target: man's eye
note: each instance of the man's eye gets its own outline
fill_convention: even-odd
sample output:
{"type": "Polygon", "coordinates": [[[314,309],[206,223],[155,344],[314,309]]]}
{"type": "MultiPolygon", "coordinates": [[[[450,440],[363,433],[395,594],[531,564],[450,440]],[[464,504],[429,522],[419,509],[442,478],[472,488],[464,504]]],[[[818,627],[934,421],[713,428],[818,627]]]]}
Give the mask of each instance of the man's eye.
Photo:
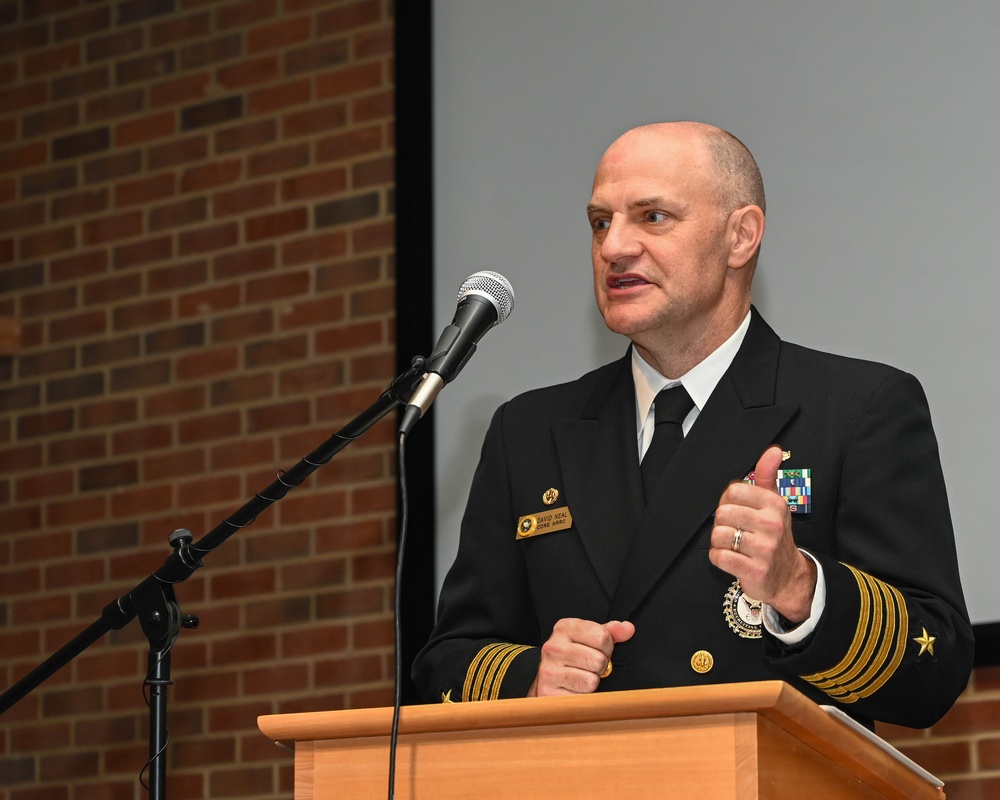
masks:
{"type": "Polygon", "coordinates": [[[607,230],[610,226],[610,220],[601,218],[591,220],[591,226],[594,231],[603,231],[607,230]]]}
{"type": "Polygon", "coordinates": [[[645,218],[647,222],[654,223],[659,223],[664,221],[667,219],[667,215],[662,212],[656,211],[650,211],[645,214],[645,218]]]}

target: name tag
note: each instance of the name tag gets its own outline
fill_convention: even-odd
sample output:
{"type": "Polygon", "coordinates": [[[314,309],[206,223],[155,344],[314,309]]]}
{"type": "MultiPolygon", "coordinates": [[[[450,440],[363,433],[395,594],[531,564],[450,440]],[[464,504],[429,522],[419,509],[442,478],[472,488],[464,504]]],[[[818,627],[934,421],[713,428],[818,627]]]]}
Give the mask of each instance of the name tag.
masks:
{"type": "Polygon", "coordinates": [[[517,530],[517,538],[522,539],[566,529],[572,526],[572,517],[568,507],[563,507],[520,517],[517,530]]]}

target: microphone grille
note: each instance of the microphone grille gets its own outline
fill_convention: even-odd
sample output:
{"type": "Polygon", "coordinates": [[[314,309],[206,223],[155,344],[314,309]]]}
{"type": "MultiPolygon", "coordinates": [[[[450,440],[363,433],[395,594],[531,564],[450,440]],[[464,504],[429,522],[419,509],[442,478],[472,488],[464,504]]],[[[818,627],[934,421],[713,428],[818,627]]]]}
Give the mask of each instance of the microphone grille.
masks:
{"type": "Polygon", "coordinates": [[[472,294],[485,297],[493,303],[497,310],[498,315],[496,325],[503,323],[513,310],[514,296],[511,284],[503,275],[492,271],[479,271],[466,278],[459,291],[457,300],[461,301],[466,296],[472,294]]]}

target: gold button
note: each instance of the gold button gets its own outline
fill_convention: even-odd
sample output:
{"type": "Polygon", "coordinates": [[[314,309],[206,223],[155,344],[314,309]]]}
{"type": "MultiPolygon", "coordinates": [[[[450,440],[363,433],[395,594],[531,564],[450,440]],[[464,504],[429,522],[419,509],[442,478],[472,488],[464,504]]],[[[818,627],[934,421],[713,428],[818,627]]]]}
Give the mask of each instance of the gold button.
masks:
{"type": "Polygon", "coordinates": [[[698,673],[703,674],[709,672],[712,668],[714,664],[714,658],[708,651],[702,650],[695,652],[691,659],[691,665],[693,670],[698,673]]]}

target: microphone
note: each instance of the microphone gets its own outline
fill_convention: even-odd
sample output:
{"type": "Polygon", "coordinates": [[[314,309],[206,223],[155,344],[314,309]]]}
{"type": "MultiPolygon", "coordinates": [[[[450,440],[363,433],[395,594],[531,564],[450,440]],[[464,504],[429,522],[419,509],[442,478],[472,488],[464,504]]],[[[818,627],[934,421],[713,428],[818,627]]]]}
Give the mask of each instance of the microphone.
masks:
{"type": "Polygon", "coordinates": [[[426,373],[408,402],[399,429],[400,434],[407,435],[415,424],[427,411],[442,388],[456,377],[474,353],[478,342],[487,331],[507,320],[513,308],[514,297],[511,285],[505,277],[493,271],[481,271],[468,276],[459,290],[455,315],[450,325],[445,328],[424,365],[426,373]]]}

